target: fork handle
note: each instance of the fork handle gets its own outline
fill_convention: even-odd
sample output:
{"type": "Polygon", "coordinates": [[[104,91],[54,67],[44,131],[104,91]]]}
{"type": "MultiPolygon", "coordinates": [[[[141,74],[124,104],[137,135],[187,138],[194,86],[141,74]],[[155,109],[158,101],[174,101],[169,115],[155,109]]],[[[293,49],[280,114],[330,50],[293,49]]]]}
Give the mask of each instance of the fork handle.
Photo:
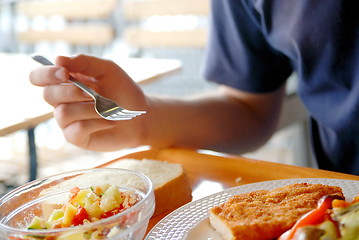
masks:
{"type": "MultiPolygon", "coordinates": [[[[73,85],[75,85],[84,91],[89,95],[95,100],[99,95],[93,90],[81,82],[71,76],[70,76],[69,80],[75,84],[73,85]]],[[[39,55],[35,55],[31,57],[36,61],[44,65],[54,65],[53,63],[43,56],[39,55]]]]}
{"type": "Polygon", "coordinates": [[[75,85],[81,89],[89,95],[95,100],[96,100],[96,99],[99,95],[93,90],[81,82],[71,76],[70,76],[69,80],[75,84],[73,85],[75,85]]]}

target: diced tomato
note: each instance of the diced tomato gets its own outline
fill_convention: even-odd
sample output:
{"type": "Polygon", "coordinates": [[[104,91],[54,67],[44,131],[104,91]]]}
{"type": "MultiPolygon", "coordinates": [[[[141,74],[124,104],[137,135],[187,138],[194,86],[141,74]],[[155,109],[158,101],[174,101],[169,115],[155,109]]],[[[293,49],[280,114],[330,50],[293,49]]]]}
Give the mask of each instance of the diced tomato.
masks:
{"type": "Polygon", "coordinates": [[[54,236],[49,236],[45,237],[45,240],[56,240],[56,237],[54,236]]]}
{"type": "Polygon", "coordinates": [[[53,226],[53,230],[54,229],[62,228],[62,224],[61,221],[57,221],[59,222],[55,222],[53,226]]]}
{"type": "Polygon", "coordinates": [[[73,225],[75,226],[82,225],[84,221],[85,220],[89,220],[89,215],[87,211],[84,207],[80,206],[78,206],[78,209],[76,214],[73,219],[73,225]]]}
{"type": "Polygon", "coordinates": [[[70,191],[71,195],[69,201],[67,202],[71,203],[73,202],[77,195],[80,190],[80,188],[76,187],[72,188],[70,191]]]}
{"type": "Polygon", "coordinates": [[[100,217],[100,219],[102,219],[110,217],[119,213],[123,211],[124,209],[124,208],[121,204],[121,206],[110,211],[106,212],[103,213],[100,217]]]}

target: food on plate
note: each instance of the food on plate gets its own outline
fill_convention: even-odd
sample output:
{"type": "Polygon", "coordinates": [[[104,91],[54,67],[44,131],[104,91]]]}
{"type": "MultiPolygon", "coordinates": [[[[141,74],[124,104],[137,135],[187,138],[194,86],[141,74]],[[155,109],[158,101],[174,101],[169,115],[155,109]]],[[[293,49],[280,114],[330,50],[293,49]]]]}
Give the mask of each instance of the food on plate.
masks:
{"type": "Polygon", "coordinates": [[[230,198],[223,204],[214,207],[209,210],[209,218],[211,226],[222,236],[224,240],[237,240],[241,239],[252,240],[270,240],[278,238],[282,234],[293,226],[300,217],[317,207],[318,200],[327,195],[339,196],[337,197],[344,198],[341,187],[318,184],[301,183],[297,183],[270,190],[260,190],[236,195],[230,198]]]}
{"type": "Polygon", "coordinates": [[[291,229],[284,233],[278,240],[359,240],[359,196],[356,197],[350,202],[329,195],[322,198],[318,203],[317,208],[309,212],[300,218],[291,229]]]}
{"type": "MultiPolygon", "coordinates": [[[[34,216],[28,226],[28,229],[50,229],[72,227],[83,225],[101,220],[122,212],[136,204],[142,197],[133,190],[128,190],[122,191],[116,185],[104,184],[105,185],[94,186],[87,188],[81,188],[75,187],[71,189],[68,200],[64,203],[52,205],[53,208],[48,217],[42,216],[34,216]]],[[[20,238],[18,239],[35,240],[65,240],[76,239],[80,240],[99,239],[105,239],[108,234],[111,234],[110,230],[105,228],[97,228],[97,230],[81,232],[80,230],[69,234],[57,237],[52,236],[46,237],[38,237],[30,235],[24,238],[20,238]]]]}
{"type": "Polygon", "coordinates": [[[170,163],[162,161],[149,159],[138,160],[136,159],[121,159],[101,166],[101,167],[112,168],[123,168],[143,173],[152,181],[154,188],[156,207],[153,216],[157,215],[166,211],[171,211],[191,201],[192,197],[192,190],[186,173],[181,164],[170,163]]]}

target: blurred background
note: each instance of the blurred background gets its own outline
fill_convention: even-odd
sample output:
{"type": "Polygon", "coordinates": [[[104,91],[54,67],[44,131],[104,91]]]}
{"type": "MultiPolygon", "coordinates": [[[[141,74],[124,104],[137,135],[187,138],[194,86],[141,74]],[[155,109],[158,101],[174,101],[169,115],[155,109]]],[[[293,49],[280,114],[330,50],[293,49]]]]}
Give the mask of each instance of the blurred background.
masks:
{"type": "MultiPolygon", "coordinates": [[[[13,76],[22,71],[21,77],[14,78],[16,87],[28,81],[27,77],[33,66],[28,57],[35,52],[53,58],[58,55],[70,55],[81,53],[94,55],[130,65],[133,76],[140,76],[154,70],[151,64],[158,64],[160,74],[150,81],[142,81],[141,86],[146,93],[185,97],[194,94],[215,89],[216,85],[206,82],[201,75],[201,68],[206,44],[209,20],[208,15],[210,11],[209,0],[78,0],[0,0],[0,56],[3,60],[0,68],[1,92],[11,93],[11,99],[0,103],[2,109],[10,101],[17,101],[19,105],[26,100],[25,95],[20,94],[17,89],[10,88],[9,78],[6,74],[13,76]],[[132,63],[130,59],[146,59],[150,61],[145,64],[132,63]],[[172,70],[164,69],[166,64],[177,64],[172,70]],[[160,64],[154,60],[164,60],[160,64]]],[[[54,119],[48,116],[32,125],[25,125],[12,131],[4,131],[0,136],[0,194],[29,180],[34,162],[34,153],[36,158],[36,178],[46,176],[68,170],[90,167],[115,158],[132,149],[106,153],[93,152],[80,149],[66,142],[54,119]]],[[[254,152],[245,155],[249,157],[264,160],[304,166],[313,166],[308,148],[306,112],[295,95],[296,79],[293,75],[288,83],[288,99],[278,131],[266,145],[254,152]]],[[[16,114],[11,121],[16,122],[16,114]]],[[[41,96],[41,88],[37,94],[41,96]]],[[[5,116],[3,111],[0,118],[5,116]]]]}

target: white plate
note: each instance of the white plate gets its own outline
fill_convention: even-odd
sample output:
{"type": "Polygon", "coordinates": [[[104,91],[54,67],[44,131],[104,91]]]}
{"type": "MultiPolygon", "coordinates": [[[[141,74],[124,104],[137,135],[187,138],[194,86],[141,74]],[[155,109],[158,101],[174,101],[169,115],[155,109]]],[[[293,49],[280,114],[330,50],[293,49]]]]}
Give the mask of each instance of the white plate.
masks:
{"type": "Polygon", "coordinates": [[[342,188],[345,196],[349,201],[359,193],[359,181],[335,179],[311,178],[303,178],[299,179],[290,179],[270,181],[249,184],[228,189],[218,193],[208,196],[187,204],[171,213],[161,220],[148,234],[145,239],[148,240],[162,240],[166,239],[177,240],[222,240],[210,226],[208,220],[208,210],[212,207],[223,203],[231,196],[256,190],[268,190],[294,183],[318,183],[328,185],[338,186],[342,188]]]}

